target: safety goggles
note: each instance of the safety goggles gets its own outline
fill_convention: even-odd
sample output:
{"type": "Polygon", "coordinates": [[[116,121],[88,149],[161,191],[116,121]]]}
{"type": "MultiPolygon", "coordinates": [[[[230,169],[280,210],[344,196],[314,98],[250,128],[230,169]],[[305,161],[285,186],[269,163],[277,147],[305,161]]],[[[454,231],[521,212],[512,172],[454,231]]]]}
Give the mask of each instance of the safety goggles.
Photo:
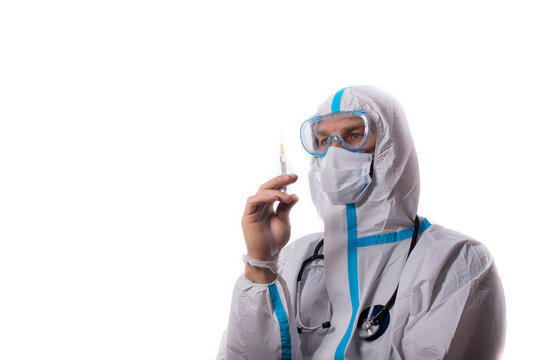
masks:
{"type": "Polygon", "coordinates": [[[306,151],[315,157],[319,158],[324,156],[332,144],[337,141],[342,147],[350,151],[357,152],[366,152],[369,138],[374,133],[375,129],[373,121],[369,112],[364,109],[357,109],[359,110],[334,112],[327,114],[314,116],[304,122],[301,127],[300,134],[302,144],[306,151]]]}

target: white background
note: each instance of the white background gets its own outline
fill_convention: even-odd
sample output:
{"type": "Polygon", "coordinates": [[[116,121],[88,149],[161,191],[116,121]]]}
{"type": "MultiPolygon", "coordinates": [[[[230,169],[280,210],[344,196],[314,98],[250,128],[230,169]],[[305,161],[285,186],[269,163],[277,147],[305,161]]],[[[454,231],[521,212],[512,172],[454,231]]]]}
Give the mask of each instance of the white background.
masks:
{"type": "Polygon", "coordinates": [[[306,175],[309,157],[301,148],[297,129],[325,98],[346,85],[372,84],[386,89],[400,100],[407,114],[420,161],[422,185],[420,214],[439,224],[472,236],[486,244],[495,258],[506,293],[508,325],[505,359],[529,358],[537,349],[539,249],[538,222],[538,157],[540,58],[538,43],[540,27],[532,1],[216,1],[2,1],[0,13],[0,359],[212,359],[226,325],[232,288],[242,269],[243,239],[240,225],[245,199],[262,183],[279,172],[279,139],[282,134],[290,168],[301,177],[291,189],[302,198],[292,213],[293,238],[322,229],[310,200],[306,175]]]}

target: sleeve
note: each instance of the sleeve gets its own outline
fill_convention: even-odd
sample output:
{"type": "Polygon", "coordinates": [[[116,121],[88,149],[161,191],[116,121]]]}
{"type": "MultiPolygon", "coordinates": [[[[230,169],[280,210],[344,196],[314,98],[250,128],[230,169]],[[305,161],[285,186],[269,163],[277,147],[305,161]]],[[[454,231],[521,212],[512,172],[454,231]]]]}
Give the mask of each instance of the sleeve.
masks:
{"type": "MultiPolygon", "coordinates": [[[[228,328],[224,334],[217,359],[225,360],[249,359],[254,360],[273,359],[290,359],[301,360],[300,341],[295,324],[294,315],[285,281],[279,276],[272,284],[260,284],[249,281],[243,273],[237,281],[234,288],[229,316],[228,328]]],[[[280,255],[280,268],[284,261],[280,255]]]]}
{"type": "Polygon", "coordinates": [[[482,244],[468,240],[463,246],[456,246],[439,269],[433,282],[421,281],[413,289],[411,295],[411,310],[409,322],[406,327],[403,339],[403,354],[406,359],[496,359],[500,357],[503,348],[506,328],[505,307],[503,288],[492,257],[482,244]]]}

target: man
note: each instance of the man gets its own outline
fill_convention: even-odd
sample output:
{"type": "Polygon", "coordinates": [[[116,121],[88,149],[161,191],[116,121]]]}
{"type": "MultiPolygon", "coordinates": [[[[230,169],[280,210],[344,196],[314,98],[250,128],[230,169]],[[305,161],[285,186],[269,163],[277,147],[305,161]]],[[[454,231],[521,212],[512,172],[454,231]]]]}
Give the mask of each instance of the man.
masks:
{"type": "Polygon", "coordinates": [[[242,223],[247,250],[245,274],[240,277],[234,289],[228,328],[223,338],[218,359],[493,359],[499,356],[504,343],[505,323],[505,308],[503,291],[492,257],[484,246],[464,235],[437,225],[417,216],[420,185],[417,158],[404,113],[397,101],[383,91],[370,87],[351,87],[340,90],[321,105],[316,115],[301,126],[302,145],[313,156],[309,176],[312,199],[324,223],[324,233],[307,235],[285,247],[290,235],[289,212],[299,199],[280,190],[297,180],[297,175],[279,176],[262,185],[258,192],[248,199],[242,223]]]}

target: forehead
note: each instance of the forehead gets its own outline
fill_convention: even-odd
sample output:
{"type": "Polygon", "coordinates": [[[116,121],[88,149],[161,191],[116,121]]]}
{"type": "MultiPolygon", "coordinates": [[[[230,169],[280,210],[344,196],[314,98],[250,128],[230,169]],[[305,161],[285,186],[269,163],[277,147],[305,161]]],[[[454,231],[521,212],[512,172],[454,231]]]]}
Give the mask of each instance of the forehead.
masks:
{"type": "Polygon", "coordinates": [[[321,121],[316,124],[316,133],[325,133],[327,134],[335,132],[339,132],[344,129],[348,129],[359,128],[363,129],[365,125],[363,118],[356,116],[349,116],[345,117],[328,119],[321,121]]]}

